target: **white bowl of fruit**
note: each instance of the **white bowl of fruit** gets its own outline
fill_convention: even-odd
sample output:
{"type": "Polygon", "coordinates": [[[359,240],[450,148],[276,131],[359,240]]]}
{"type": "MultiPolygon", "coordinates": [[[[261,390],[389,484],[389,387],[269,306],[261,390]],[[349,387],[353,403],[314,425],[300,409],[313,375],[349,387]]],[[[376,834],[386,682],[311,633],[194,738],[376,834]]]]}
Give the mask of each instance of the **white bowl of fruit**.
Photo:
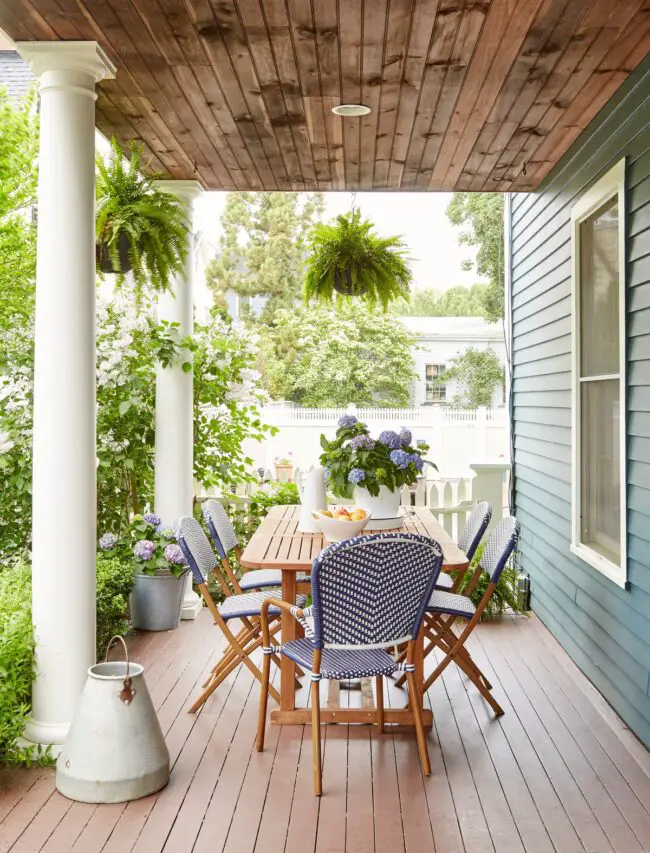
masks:
{"type": "Polygon", "coordinates": [[[330,542],[336,542],[356,537],[363,531],[371,517],[371,512],[362,508],[353,506],[331,506],[324,510],[318,510],[312,514],[320,527],[325,539],[330,542]]]}

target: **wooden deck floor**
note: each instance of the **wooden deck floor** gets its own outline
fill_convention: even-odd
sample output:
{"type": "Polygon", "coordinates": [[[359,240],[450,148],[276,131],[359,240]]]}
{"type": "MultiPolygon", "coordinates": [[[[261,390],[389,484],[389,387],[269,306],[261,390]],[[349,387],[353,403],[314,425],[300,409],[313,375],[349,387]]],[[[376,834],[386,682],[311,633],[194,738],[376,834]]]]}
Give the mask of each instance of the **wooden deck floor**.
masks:
{"type": "MultiPolygon", "coordinates": [[[[428,739],[434,773],[425,781],[420,773],[415,742],[408,734],[378,735],[369,727],[328,726],[324,750],[324,795],[320,801],[312,796],[309,729],[270,727],[264,754],[253,751],[259,690],[245,668],[232,675],[196,717],[185,711],[215,656],[219,636],[205,611],[195,623],[184,623],[178,632],[136,637],[132,644],[135,659],[147,665],[147,678],[172,755],[173,773],[169,786],[157,795],[127,805],[95,806],[69,802],[54,790],[52,770],[0,771],[0,853],[77,852],[136,853],[308,853],[430,853],[516,853],[579,853],[639,853],[650,850],[650,753],[639,744],[534,617],[482,625],[471,650],[494,684],[495,694],[507,713],[496,722],[484,702],[453,666],[428,694],[436,724],[428,739]]],[[[364,701],[359,692],[341,691],[351,704],[364,701]]],[[[403,704],[404,695],[392,687],[389,702],[403,704]]]]}

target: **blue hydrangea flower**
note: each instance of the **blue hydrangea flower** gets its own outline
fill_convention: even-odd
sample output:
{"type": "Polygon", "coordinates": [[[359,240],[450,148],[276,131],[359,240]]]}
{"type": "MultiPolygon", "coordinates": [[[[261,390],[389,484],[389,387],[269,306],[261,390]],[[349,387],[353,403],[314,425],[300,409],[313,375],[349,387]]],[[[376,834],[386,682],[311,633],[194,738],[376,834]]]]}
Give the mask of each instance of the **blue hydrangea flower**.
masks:
{"type": "Polygon", "coordinates": [[[167,561],[174,564],[180,565],[184,564],[185,560],[183,553],[179,545],[175,543],[170,543],[164,550],[164,556],[167,561]]]}
{"type": "Polygon", "coordinates": [[[375,441],[370,436],[366,435],[360,435],[353,438],[350,442],[350,446],[356,450],[372,450],[375,446],[375,441]]]}
{"type": "Polygon", "coordinates": [[[349,472],[348,477],[348,481],[356,485],[363,481],[365,478],[365,473],[362,469],[358,468],[354,468],[349,472]]]}
{"type": "Polygon", "coordinates": [[[410,430],[404,428],[400,430],[399,435],[402,446],[410,446],[412,441],[412,434],[410,430]]]}
{"type": "Polygon", "coordinates": [[[324,478],[326,481],[330,479],[331,473],[329,467],[324,467],[323,472],[324,470],[324,478]]]}
{"type": "Polygon", "coordinates": [[[355,416],[349,415],[344,415],[339,419],[338,424],[339,428],[349,428],[357,424],[358,420],[355,416]]]}
{"type": "Polygon", "coordinates": [[[118,537],[112,533],[108,532],[101,536],[98,543],[101,550],[106,551],[110,550],[115,547],[118,541],[118,537]]]}
{"type": "Polygon", "coordinates": [[[405,450],[397,449],[390,452],[390,459],[397,467],[401,469],[405,469],[410,464],[411,460],[411,455],[404,451],[405,450]]]}
{"type": "Polygon", "coordinates": [[[143,519],[146,523],[151,525],[157,528],[161,523],[161,519],[159,515],[152,513],[144,513],[143,519]]]}
{"type": "Polygon", "coordinates": [[[424,466],[424,462],[420,455],[416,453],[412,453],[410,457],[412,463],[418,472],[422,471],[424,466]]]}
{"type": "Polygon", "coordinates": [[[395,431],[389,430],[385,430],[380,434],[379,439],[380,442],[391,449],[395,450],[399,449],[402,445],[400,437],[395,431]]]}
{"type": "Polygon", "coordinates": [[[135,557],[147,561],[151,560],[156,547],[154,542],[147,540],[140,540],[135,544],[133,552],[135,557]]]}

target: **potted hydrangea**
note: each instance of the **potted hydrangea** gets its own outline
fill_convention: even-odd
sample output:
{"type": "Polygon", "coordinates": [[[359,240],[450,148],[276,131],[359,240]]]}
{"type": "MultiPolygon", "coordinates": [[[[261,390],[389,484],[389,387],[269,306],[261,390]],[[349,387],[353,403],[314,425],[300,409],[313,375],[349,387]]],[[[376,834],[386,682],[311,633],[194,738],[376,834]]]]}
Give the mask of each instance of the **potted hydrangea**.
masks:
{"type": "Polygon", "coordinates": [[[131,616],[134,627],[144,630],[156,631],[169,630],[179,626],[184,590],[184,576],[189,570],[179,545],[175,541],[174,529],[163,525],[160,517],[153,513],[134,516],[126,535],[121,539],[112,533],[106,533],[99,539],[99,548],[104,551],[116,551],[133,560],[135,575],[135,582],[130,600],[131,616]]]}
{"type": "Polygon", "coordinates": [[[329,442],[323,434],[320,440],[323,451],[320,460],[325,469],[329,487],[337,497],[352,499],[358,506],[372,512],[373,519],[395,519],[399,515],[400,493],[402,486],[414,484],[424,468],[423,456],[428,450],[428,445],[412,446],[412,433],[405,428],[400,431],[384,430],[376,439],[370,436],[368,427],[352,415],[345,415],[339,421],[335,439],[329,442]]]}

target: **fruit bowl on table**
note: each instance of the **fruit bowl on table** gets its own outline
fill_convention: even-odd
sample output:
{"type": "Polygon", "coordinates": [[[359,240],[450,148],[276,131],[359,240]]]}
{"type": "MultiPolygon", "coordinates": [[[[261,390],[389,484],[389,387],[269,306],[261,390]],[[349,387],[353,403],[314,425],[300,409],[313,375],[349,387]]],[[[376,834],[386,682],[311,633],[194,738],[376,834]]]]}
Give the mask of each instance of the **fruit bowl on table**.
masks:
{"type": "Polygon", "coordinates": [[[371,517],[372,513],[359,507],[349,506],[343,508],[334,506],[324,510],[319,510],[312,513],[326,540],[330,542],[336,542],[356,537],[363,531],[371,517]]]}

